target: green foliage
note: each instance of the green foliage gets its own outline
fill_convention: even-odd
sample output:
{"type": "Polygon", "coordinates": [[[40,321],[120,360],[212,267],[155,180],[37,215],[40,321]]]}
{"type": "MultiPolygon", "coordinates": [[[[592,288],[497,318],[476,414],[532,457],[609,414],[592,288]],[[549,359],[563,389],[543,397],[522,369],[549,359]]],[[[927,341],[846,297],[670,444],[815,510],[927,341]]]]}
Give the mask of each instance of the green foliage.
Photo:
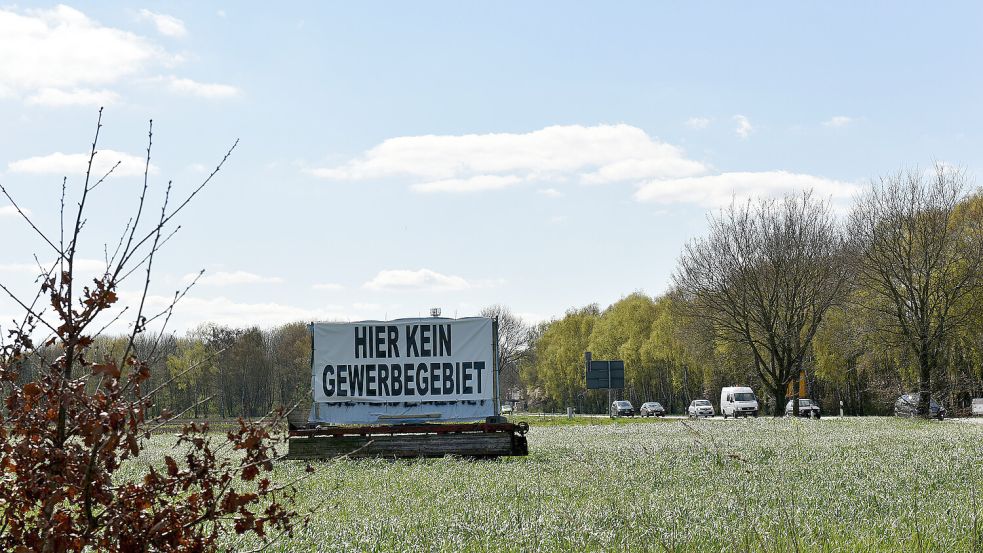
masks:
{"type": "Polygon", "coordinates": [[[586,388],[584,362],[584,353],[589,346],[589,340],[595,324],[599,317],[599,311],[596,305],[591,305],[581,309],[568,311],[565,317],[550,324],[536,342],[535,353],[537,367],[535,384],[543,389],[549,398],[555,399],[559,405],[571,405],[586,388]]]}
{"type": "Polygon", "coordinates": [[[519,367],[532,409],[561,410],[568,406],[605,412],[605,396],[582,390],[583,351],[591,351],[596,359],[623,359],[626,367],[626,389],[618,393],[635,403],[657,399],[676,413],[695,396],[715,400],[721,386],[746,383],[756,390],[760,398],[783,403],[786,386],[803,368],[808,395],[834,413],[842,401],[846,414],[889,414],[898,395],[931,386],[931,394],[955,413],[965,413],[972,397],[983,397],[983,253],[983,194],[958,195],[961,175],[941,172],[936,183],[920,187],[919,174],[903,175],[913,181],[903,186],[889,179],[857,206],[866,217],[855,214],[847,242],[823,203],[809,199],[780,203],[762,201],[759,211],[732,208],[715,221],[712,238],[688,248],[688,272],[700,294],[681,288],[655,298],[634,292],[604,309],[570,310],[564,317],[539,325],[530,339],[532,353],[519,367]],[[890,286],[901,286],[910,277],[911,281],[891,295],[890,286]],[[705,297],[721,295],[710,307],[705,297]],[[757,228],[756,217],[772,225],[757,228]],[[715,273],[706,267],[720,265],[715,273]]]}
{"type": "Polygon", "coordinates": [[[209,360],[210,352],[203,342],[196,340],[180,340],[175,354],[168,356],[166,363],[168,372],[179,390],[186,390],[194,386],[195,382],[213,376],[215,368],[213,363],[209,360]]]}
{"type": "Polygon", "coordinates": [[[864,304],[878,312],[885,324],[881,327],[913,360],[916,365],[920,412],[928,417],[929,397],[939,386],[938,377],[946,373],[960,329],[973,327],[973,317],[983,306],[983,204],[978,196],[966,196],[968,181],[966,173],[937,163],[932,176],[913,168],[887,176],[874,183],[855,203],[850,219],[857,283],[873,300],[864,304]]]}

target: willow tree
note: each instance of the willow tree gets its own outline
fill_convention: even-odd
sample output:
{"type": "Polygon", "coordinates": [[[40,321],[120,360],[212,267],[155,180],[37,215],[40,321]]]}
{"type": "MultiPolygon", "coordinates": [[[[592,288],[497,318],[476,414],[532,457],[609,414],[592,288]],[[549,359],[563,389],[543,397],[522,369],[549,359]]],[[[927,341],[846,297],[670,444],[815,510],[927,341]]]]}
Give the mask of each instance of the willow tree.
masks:
{"type": "Polygon", "coordinates": [[[644,364],[664,365],[670,393],[666,398],[666,407],[671,413],[674,409],[673,402],[678,398],[684,411],[692,397],[700,397],[706,388],[708,372],[704,370],[712,366],[713,349],[711,341],[702,339],[705,329],[700,326],[701,321],[689,317],[687,307],[676,292],[671,292],[656,299],[655,304],[656,316],[652,323],[651,332],[642,347],[640,354],[644,364]]]}
{"type": "MultiPolygon", "coordinates": [[[[867,392],[863,358],[871,352],[876,336],[870,328],[870,324],[862,317],[865,313],[849,304],[832,308],[827,314],[814,339],[813,348],[817,376],[835,388],[837,399],[846,403],[847,412],[856,415],[864,415],[865,396],[867,392]]],[[[859,296],[855,301],[863,301],[859,296]]]]}
{"type": "MultiPolygon", "coordinates": [[[[589,340],[595,324],[601,313],[596,303],[583,308],[568,310],[563,318],[549,323],[535,342],[534,353],[536,365],[535,370],[538,385],[542,387],[553,407],[573,406],[581,396],[588,401],[584,391],[586,387],[584,363],[584,353],[589,346],[589,340]]],[[[602,403],[594,402],[593,407],[603,407],[602,403]]]]}
{"type": "Polygon", "coordinates": [[[856,272],[859,284],[870,291],[871,301],[864,303],[868,308],[879,311],[885,324],[882,330],[916,358],[919,401],[918,409],[921,416],[928,416],[932,389],[932,376],[940,367],[947,347],[959,331],[969,323],[981,306],[980,286],[983,281],[983,204],[978,197],[967,198],[968,181],[966,173],[938,164],[930,176],[918,170],[905,170],[875,181],[856,203],[851,215],[849,228],[855,250],[856,272]]]}
{"type": "Polygon", "coordinates": [[[843,260],[843,233],[827,202],[817,199],[810,191],[799,195],[741,203],[735,202],[710,218],[709,234],[690,241],[684,248],[674,279],[677,288],[699,316],[711,325],[717,338],[745,346],[752,354],[755,371],[774,398],[776,417],[784,413],[783,404],[787,385],[793,382],[793,409],[798,410],[798,381],[803,359],[827,310],[841,298],[847,283],[847,270],[843,260]]]}
{"type": "Polygon", "coordinates": [[[640,292],[636,292],[620,299],[603,311],[593,326],[587,349],[597,359],[619,359],[624,361],[626,386],[632,398],[643,402],[651,399],[656,392],[659,377],[657,364],[649,362],[642,355],[643,346],[651,334],[651,328],[657,314],[655,303],[651,298],[640,292]]]}

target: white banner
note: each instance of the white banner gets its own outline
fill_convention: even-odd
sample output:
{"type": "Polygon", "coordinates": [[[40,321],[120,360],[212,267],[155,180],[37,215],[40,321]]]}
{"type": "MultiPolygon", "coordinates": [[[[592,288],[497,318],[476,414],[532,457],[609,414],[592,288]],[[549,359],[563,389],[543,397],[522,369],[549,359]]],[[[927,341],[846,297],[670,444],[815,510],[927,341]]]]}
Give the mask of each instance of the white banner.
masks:
{"type": "MultiPolygon", "coordinates": [[[[446,319],[430,318],[350,323],[317,323],[312,325],[313,343],[312,382],[315,402],[321,410],[334,404],[371,403],[399,407],[401,412],[420,403],[430,404],[422,411],[436,411],[439,418],[440,405],[445,403],[478,402],[483,406],[494,397],[494,356],[492,320],[487,318],[446,319]]],[[[486,407],[480,416],[495,414],[486,407]]]]}

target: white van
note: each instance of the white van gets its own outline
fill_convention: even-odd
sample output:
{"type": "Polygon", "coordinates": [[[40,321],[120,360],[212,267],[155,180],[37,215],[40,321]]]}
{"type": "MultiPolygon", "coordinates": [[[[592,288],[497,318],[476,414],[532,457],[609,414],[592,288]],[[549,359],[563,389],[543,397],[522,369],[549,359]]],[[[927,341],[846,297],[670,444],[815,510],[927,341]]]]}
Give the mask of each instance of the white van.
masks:
{"type": "Polygon", "coordinates": [[[979,415],[983,415],[983,398],[973,398],[971,405],[971,411],[972,415],[978,416],[979,415]]]}
{"type": "Polygon", "coordinates": [[[747,387],[724,387],[721,392],[720,407],[720,411],[725,419],[732,415],[735,419],[739,416],[750,416],[757,417],[759,412],[759,404],[756,397],[751,388],[747,387]]]}

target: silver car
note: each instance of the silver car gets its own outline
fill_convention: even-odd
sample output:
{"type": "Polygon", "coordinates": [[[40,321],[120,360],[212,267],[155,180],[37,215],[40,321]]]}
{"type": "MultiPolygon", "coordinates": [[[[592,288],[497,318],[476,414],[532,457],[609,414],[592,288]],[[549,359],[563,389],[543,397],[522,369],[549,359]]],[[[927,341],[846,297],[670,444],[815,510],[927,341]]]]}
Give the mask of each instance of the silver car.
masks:
{"type": "Polygon", "coordinates": [[[692,401],[688,408],[688,416],[692,418],[707,417],[714,417],[714,410],[710,401],[705,399],[698,399],[692,401]]]}
{"type": "MultiPolygon", "coordinates": [[[[821,409],[817,403],[809,399],[799,399],[799,417],[806,417],[818,419],[821,417],[821,409]]],[[[792,416],[793,412],[793,404],[791,400],[787,402],[785,410],[786,416],[792,416]]]]}

